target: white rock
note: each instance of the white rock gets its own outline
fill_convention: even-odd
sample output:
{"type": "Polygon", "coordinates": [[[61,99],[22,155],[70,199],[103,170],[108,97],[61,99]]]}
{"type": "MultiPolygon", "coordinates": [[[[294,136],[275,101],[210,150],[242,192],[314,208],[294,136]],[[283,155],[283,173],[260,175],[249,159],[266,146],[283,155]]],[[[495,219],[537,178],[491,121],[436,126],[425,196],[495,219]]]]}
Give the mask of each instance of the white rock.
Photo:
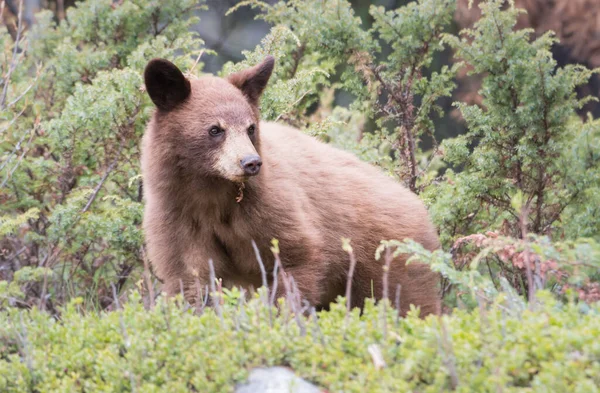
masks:
{"type": "Polygon", "coordinates": [[[236,387],[235,393],[323,393],[320,389],[297,376],[289,369],[282,367],[272,367],[270,368],[258,368],[251,371],[247,382],[236,387]]]}

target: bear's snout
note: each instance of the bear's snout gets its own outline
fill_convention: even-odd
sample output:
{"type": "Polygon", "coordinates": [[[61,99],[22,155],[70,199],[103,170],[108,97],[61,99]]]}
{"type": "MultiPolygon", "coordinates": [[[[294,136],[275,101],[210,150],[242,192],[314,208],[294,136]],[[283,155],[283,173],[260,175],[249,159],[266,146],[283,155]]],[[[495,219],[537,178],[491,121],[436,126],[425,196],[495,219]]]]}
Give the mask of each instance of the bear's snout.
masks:
{"type": "Polygon", "coordinates": [[[253,154],[254,155],[249,155],[244,158],[239,162],[241,166],[244,171],[244,174],[248,176],[253,176],[259,173],[262,162],[261,158],[257,155],[253,154]]]}

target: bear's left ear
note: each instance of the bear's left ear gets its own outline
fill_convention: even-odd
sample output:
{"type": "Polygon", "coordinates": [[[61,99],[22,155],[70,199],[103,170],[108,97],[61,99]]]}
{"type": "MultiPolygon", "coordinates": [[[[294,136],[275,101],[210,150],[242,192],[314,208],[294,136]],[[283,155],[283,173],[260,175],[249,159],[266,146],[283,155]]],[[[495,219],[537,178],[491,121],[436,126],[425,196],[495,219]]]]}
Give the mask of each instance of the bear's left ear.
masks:
{"type": "Polygon", "coordinates": [[[268,55],[262,62],[248,69],[240,71],[230,75],[227,80],[242,91],[252,105],[258,106],[260,96],[264,90],[273,71],[275,60],[273,56],[268,55]]]}

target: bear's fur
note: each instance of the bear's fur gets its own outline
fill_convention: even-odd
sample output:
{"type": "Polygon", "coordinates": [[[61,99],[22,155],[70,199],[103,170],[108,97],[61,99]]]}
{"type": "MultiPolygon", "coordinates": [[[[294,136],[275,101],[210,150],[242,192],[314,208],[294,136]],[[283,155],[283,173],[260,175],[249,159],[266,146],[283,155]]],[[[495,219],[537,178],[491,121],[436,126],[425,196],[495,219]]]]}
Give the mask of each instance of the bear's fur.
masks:
{"type": "MultiPolygon", "coordinates": [[[[325,307],[339,295],[344,295],[349,263],[349,256],[342,248],[341,237],[350,238],[357,262],[353,281],[351,298],[354,306],[362,307],[365,297],[382,297],[383,258],[377,262],[374,256],[380,240],[412,238],[431,251],[439,247],[438,237],[422,202],[412,193],[376,168],[341,150],[320,142],[296,129],[281,124],[259,121],[258,102],[274,67],[274,59],[269,56],[263,63],[232,75],[225,79],[210,76],[188,80],[175,65],[165,60],[155,59],[148,64],[144,77],[147,91],[157,107],[143,138],[142,164],[145,198],[144,228],[149,259],[166,292],[174,296],[182,290],[189,300],[194,301],[197,283],[207,284],[209,280],[209,258],[213,260],[216,276],[222,278],[225,286],[238,285],[257,288],[261,283],[260,267],[253,252],[252,239],[256,243],[268,272],[273,272],[274,260],[270,247],[273,237],[279,240],[281,261],[286,273],[293,277],[303,297],[314,305],[325,307]],[[257,154],[263,159],[257,176],[246,176],[239,162],[257,154]],[[242,182],[244,187],[239,201],[242,182]]],[[[438,276],[425,265],[404,263],[405,256],[393,261],[389,277],[390,298],[394,296],[397,284],[401,284],[401,308],[404,315],[411,304],[421,307],[421,315],[439,312],[438,276]]]]}

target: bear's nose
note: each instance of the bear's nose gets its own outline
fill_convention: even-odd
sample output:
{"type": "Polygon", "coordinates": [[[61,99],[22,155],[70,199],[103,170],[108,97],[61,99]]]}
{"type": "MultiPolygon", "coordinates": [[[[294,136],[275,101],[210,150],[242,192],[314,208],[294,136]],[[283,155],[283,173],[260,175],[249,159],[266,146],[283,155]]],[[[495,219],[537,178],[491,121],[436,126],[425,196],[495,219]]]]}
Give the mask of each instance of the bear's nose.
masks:
{"type": "Polygon", "coordinates": [[[245,175],[252,176],[256,175],[259,173],[262,163],[261,158],[257,155],[249,155],[242,159],[240,163],[244,171],[245,175]]]}

